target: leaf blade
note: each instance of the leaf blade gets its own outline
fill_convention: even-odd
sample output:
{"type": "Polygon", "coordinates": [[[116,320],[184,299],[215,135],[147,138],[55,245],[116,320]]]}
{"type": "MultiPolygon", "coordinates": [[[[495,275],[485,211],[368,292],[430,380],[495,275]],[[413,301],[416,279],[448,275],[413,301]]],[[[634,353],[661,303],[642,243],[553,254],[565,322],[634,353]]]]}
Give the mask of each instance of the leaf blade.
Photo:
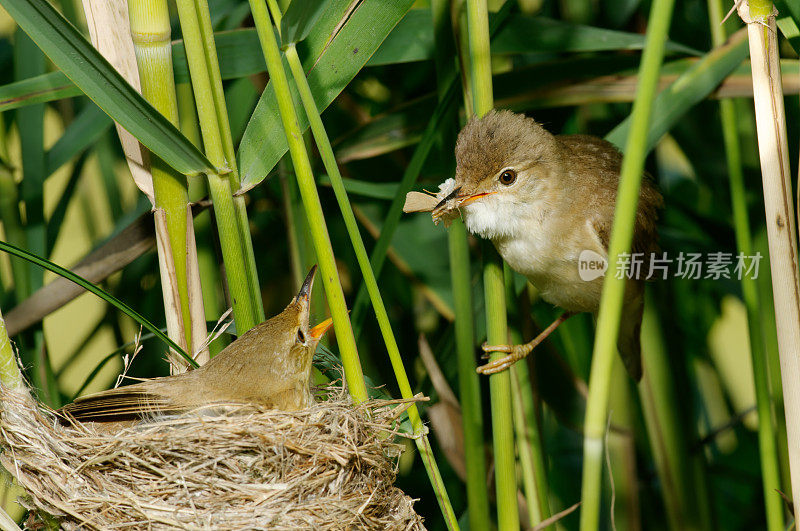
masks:
{"type": "MultiPolygon", "coordinates": [[[[308,80],[319,111],[324,110],[364,66],[380,44],[413,4],[413,0],[400,0],[388,4],[379,0],[364,0],[355,10],[346,12],[344,24],[336,30],[333,39],[328,42],[322,38],[322,34],[330,29],[320,21],[308,37],[310,48],[319,50],[304,61],[308,74],[308,80]],[[318,27],[320,34],[316,34],[318,27]]],[[[242,190],[250,189],[260,183],[288,149],[282,126],[278,115],[275,95],[270,82],[262,94],[245,132],[238,153],[242,190]]],[[[298,118],[302,131],[308,127],[308,120],[304,113],[298,111],[298,118]]],[[[295,97],[299,97],[294,84],[290,82],[295,97]]]]}
{"type": "MultiPolygon", "coordinates": [[[[737,68],[748,55],[747,38],[746,29],[742,29],[731,37],[726,44],[711,51],[685,71],[675,82],[659,93],[654,102],[653,113],[649,127],[646,151],[650,152],[657,142],[677,121],[686,112],[713,91],[725,77],[737,68]]],[[[630,129],[631,117],[629,116],[607,135],[605,139],[620,147],[624,146],[630,129]]]]}
{"type": "Polygon", "coordinates": [[[62,277],[75,283],[99,297],[129,316],[155,335],[168,346],[183,357],[192,367],[197,368],[197,363],[179,346],[164,333],[147,319],[132,308],[112,295],[85,279],[63,267],[5,242],[0,241],[0,250],[51,271],[62,277]]]}
{"type": "Polygon", "coordinates": [[[83,92],[110,116],[124,127],[154,153],[180,172],[186,174],[215,170],[202,153],[163,116],[144,100],[73,26],[45,0],[29,0],[25,2],[16,2],[12,0],[0,0],[0,4],[8,11],[19,25],[60,70],[83,92]]]}
{"type": "Polygon", "coordinates": [[[281,20],[281,28],[282,42],[283,46],[299,42],[306,38],[324,11],[331,3],[327,0],[293,0],[289,6],[281,20]]]}

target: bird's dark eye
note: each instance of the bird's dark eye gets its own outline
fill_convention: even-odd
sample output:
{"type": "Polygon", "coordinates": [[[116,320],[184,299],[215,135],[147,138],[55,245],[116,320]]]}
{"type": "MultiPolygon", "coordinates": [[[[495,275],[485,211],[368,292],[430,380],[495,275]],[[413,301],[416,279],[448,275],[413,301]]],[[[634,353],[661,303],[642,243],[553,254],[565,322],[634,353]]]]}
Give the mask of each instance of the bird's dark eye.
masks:
{"type": "Polygon", "coordinates": [[[499,178],[501,183],[508,186],[513,184],[516,180],[517,176],[515,171],[511,169],[507,169],[502,172],[499,178]]]}
{"type": "Polygon", "coordinates": [[[297,339],[299,343],[305,343],[305,336],[302,330],[303,329],[298,329],[297,334],[297,339]]]}

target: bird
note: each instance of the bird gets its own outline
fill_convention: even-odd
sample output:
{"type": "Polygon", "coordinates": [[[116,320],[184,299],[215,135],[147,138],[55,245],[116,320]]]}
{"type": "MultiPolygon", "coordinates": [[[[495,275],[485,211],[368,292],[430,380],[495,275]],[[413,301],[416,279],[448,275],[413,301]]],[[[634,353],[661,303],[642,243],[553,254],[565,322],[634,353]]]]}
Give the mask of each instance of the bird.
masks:
{"type": "Polygon", "coordinates": [[[58,410],[62,423],[94,423],[103,431],[113,431],[140,422],[167,415],[175,415],[214,404],[242,403],[289,411],[307,408],[313,404],[310,383],[312,359],[319,341],[332,324],[330,318],[313,327],[309,327],[310,298],[316,269],[315,265],[308,274],[298,293],[282,312],[249,330],[201,367],[184,373],[145,380],[141,382],[84,396],[58,410]]]}
{"type": "MultiPolygon", "coordinates": [[[[542,299],[566,311],[532,341],[523,345],[482,345],[485,352],[501,351],[509,354],[477,369],[480,374],[500,372],[528,354],[565,320],[576,313],[589,312],[597,316],[603,282],[602,275],[585,281],[579,271],[582,254],[602,258],[607,268],[609,240],[613,221],[622,155],[611,143],[590,135],[553,135],[532,118],[506,110],[496,110],[469,121],[459,133],[455,148],[456,168],[451,190],[434,209],[434,217],[448,209],[460,212],[467,228],[471,233],[490,240],[510,267],[527,278],[538,290],[542,299]]],[[[627,280],[617,347],[628,373],[637,383],[642,376],[640,337],[644,295],[644,278],[633,277],[627,280]]],[[[645,175],[640,191],[631,253],[641,253],[645,264],[658,251],[656,221],[664,200],[654,182],[645,175]]]]}

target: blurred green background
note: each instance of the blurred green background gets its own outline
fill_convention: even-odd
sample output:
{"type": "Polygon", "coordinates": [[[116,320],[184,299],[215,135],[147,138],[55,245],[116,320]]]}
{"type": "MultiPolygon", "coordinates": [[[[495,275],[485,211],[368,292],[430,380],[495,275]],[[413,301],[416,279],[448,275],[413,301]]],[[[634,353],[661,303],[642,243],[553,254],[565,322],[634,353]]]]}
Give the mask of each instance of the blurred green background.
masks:
{"type": "MultiPolygon", "coordinates": [[[[655,343],[666,352],[674,401],[663,406],[675,412],[692,459],[704,492],[688,492],[716,529],[764,529],[765,521],[747,315],[737,280],[669,280],[650,283],[648,318],[660,327],[660,334],[646,334],[644,349],[655,343]]],[[[629,116],[650,2],[635,0],[511,0],[511,14],[492,42],[495,106],[527,113],[553,132],[606,135],[629,116]]],[[[1,97],[4,180],[20,195],[17,210],[24,238],[46,233],[45,248],[28,250],[68,267],[151,208],[133,184],[111,121],[82,95],[8,109],[1,97]],[[64,165],[23,176],[24,160],[47,159],[62,140],[88,136],[92,141],[67,143],[64,165]]],[[[417,0],[373,57],[322,114],[369,250],[381,229],[384,215],[436,104],[437,81],[430,2],[417,0]]],[[[405,215],[392,240],[389,259],[378,280],[414,390],[432,398],[422,409],[433,435],[434,450],[457,516],[464,522],[463,449],[459,450],[457,408],[428,416],[446,391],[436,372],[459,397],[453,330],[453,309],[446,230],[424,214],[405,215]],[[438,369],[420,359],[419,334],[431,345],[438,369]]],[[[659,228],[661,246],[667,254],[737,252],[718,100],[697,82],[686,89],[698,104],[661,103],[656,113],[679,108],[647,160],[647,169],[666,197],[659,228]]],[[[121,353],[106,359],[115,349],[132,341],[139,327],[91,294],[84,294],[44,318],[43,322],[15,338],[30,380],[40,386],[39,397],[54,407],[71,400],[79,390],[90,392],[110,387],[123,366],[121,353]]],[[[529,359],[542,432],[552,511],[557,512],[580,500],[581,429],[593,336],[592,316],[583,315],[569,321],[529,359]]],[[[289,160],[280,162],[262,183],[246,193],[250,226],[267,317],[280,311],[296,290],[297,274],[315,262],[289,160]]],[[[612,422],[623,416],[620,445],[610,444],[617,528],[663,529],[671,526],[652,447],[639,399],[616,401],[613,391],[612,422]]],[[[721,90],[735,97],[736,114],[754,246],[765,258],[759,266],[760,308],[778,428],[783,422],[779,387],[775,387],[777,354],[749,66],[739,58],[721,90]]],[[[702,0],[677,0],[663,70],[663,89],[712,48],[707,3],[702,0]]],[[[152,250],[103,282],[104,288],[162,327],[164,316],[157,260],[152,250]]],[[[237,50],[236,59],[256,67],[229,65],[236,75],[224,82],[234,141],[238,143],[267,80],[256,41],[237,50]]],[[[318,187],[345,292],[351,309],[362,281],[339,210],[317,154],[313,152],[318,187]]],[[[352,312],[362,364],[372,383],[396,397],[400,394],[371,308],[352,312]]],[[[208,321],[215,321],[226,307],[218,241],[208,210],[195,220],[208,321]]],[[[21,34],[7,13],[0,11],[0,94],[15,82],[38,75],[27,62],[38,62],[41,74],[54,68],[33,50],[21,50],[21,34]]],[[[800,114],[797,39],[786,39],[791,30],[780,35],[792,175],[797,173],[800,114]]],[[[399,464],[398,485],[413,497],[430,530],[445,527],[422,464],[411,444],[399,464]]],[[[510,325],[529,339],[557,314],[516,276],[510,325]]],[[[416,189],[434,190],[454,169],[452,142],[443,129],[422,169],[416,189]]],[[[216,32],[252,26],[246,1],[209,1],[216,32]]],[[[168,374],[163,345],[147,339],[128,373],[135,378],[168,374]]],[[[15,284],[11,258],[0,253],[0,307],[6,315],[27,294],[15,284]]],[[[477,346],[482,341],[484,325],[478,242],[470,238],[477,346]]],[[[79,28],[85,28],[80,2],[55,2],[79,28]]],[[[783,490],[789,494],[785,448],[778,438],[783,490]]],[[[604,476],[603,522],[609,520],[611,493],[608,476],[604,476]]],[[[316,289],[315,323],[326,315],[321,288],[316,289]]],[[[191,178],[191,197],[199,200],[206,192],[199,178],[191,178]]],[[[618,377],[614,386],[627,388],[621,396],[635,397],[634,383],[618,377]]],[[[577,512],[558,523],[568,529],[577,528],[577,512]]],[[[729,34],[743,26],[735,15],[725,24],[729,34]]],[[[488,411],[488,381],[482,382],[485,415],[488,411]]],[[[6,489],[5,506],[12,511],[14,492],[6,489]]],[[[10,241],[5,217],[0,238],[10,241]]],[[[172,37],[181,37],[176,17],[172,37]]],[[[491,12],[504,2],[490,1],[491,12]]]]}

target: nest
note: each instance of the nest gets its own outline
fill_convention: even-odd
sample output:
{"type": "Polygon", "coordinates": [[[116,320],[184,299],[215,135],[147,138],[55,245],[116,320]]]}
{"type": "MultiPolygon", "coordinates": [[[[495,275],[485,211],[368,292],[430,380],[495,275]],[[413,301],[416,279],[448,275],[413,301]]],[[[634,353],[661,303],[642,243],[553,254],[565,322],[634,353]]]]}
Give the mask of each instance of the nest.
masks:
{"type": "Polygon", "coordinates": [[[88,426],[60,426],[53,412],[14,392],[0,388],[3,409],[0,430],[3,465],[29,494],[21,502],[35,513],[53,515],[64,529],[208,529],[424,529],[421,518],[413,511],[413,500],[393,485],[401,445],[395,442],[397,416],[409,405],[400,401],[372,401],[355,407],[340,389],[335,397],[302,411],[290,412],[257,409],[251,406],[228,406],[136,425],[111,435],[88,426]]]}

